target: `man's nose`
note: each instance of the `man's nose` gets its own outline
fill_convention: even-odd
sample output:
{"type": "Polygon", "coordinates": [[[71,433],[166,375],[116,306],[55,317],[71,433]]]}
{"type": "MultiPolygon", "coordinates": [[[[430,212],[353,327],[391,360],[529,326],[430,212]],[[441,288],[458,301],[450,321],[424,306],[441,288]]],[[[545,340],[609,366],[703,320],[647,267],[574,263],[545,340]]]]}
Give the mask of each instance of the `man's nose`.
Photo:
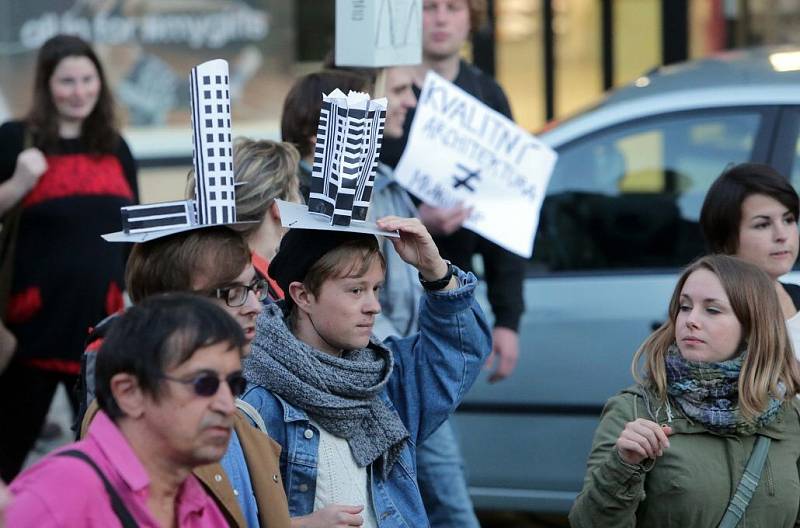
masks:
{"type": "Polygon", "coordinates": [[[216,411],[227,415],[231,415],[236,411],[235,398],[227,381],[221,382],[216,394],[214,395],[213,406],[216,411]]]}
{"type": "Polygon", "coordinates": [[[381,307],[378,294],[377,292],[372,292],[369,297],[364,306],[364,312],[372,314],[377,314],[381,312],[381,307]]]}
{"type": "Polygon", "coordinates": [[[246,300],[244,305],[242,305],[242,309],[243,313],[248,314],[253,314],[257,315],[262,311],[263,305],[261,301],[259,301],[257,295],[252,291],[248,291],[246,300]]]}
{"type": "Polygon", "coordinates": [[[434,6],[434,21],[437,23],[442,23],[445,21],[445,17],[447,13],[447,6],[443,3],[441,3],[434,6]]]}

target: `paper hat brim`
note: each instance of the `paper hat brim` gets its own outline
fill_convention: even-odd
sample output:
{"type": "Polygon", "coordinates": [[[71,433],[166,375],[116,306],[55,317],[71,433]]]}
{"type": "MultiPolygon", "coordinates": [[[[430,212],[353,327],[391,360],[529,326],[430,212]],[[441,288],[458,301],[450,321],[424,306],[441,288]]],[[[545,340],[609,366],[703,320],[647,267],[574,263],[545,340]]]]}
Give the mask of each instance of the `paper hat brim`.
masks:
{"type": "Polygon", "coordinates": [[[380,236],[396,238],[400,237],[399,231],[387,231],[380,228],[373,222],[353,220],[349,226],[331,225],[329,218],[320,214],[308,213],[308,207],[304,204],[299,204],[276,199],[275,202],[278,206],[280,214],[282,226],[291,229],[308,229],[330,231],[335,231],[370,234],[380,236]]]}
{"type": "Polygon", "coordinates": [[[141,243],[189,231],[214,227],[228,227],[233,229],[237,226],[246,226],[259,223],[258,221],[243,221],[239,222],[222,224],[213,224],[184,226],[156,231],[133,233],[127,233],[122,231],[100,235],[102,238],[108,242],[137,243],[141,243]]]}

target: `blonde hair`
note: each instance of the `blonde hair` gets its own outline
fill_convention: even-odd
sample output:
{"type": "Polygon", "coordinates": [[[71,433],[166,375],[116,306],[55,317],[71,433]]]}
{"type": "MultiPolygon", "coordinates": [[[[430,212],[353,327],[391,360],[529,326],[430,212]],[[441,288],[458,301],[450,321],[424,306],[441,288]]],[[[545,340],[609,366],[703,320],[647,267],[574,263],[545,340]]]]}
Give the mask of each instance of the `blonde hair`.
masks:
{"type": "MultiPolygon", "coordinates": [[[[297,174],[300,156],[296,148],[289,143],[266,140],[255,140],[244,137],[236,137],[233,143],[233,157],[234,179],[236,183],[236,209],[238,221],[256,221],[259,222],[236,228],[246,239],[258,230],[267,211],[275,199],[300,202],[299,181],[297,174]]],[[[188,196],[194,196],[195,182],[194,172],[192,170],[188,177],[186,192],[188,196]]]]}
{"type": "Polygon", "coordinates": [[[636,381],[648,387],[662,401],[667,400],[667,386],[665,357],[670,346],[675,343],[675,323],[680,307],[680,298],[685,282],[691,274],[700,269],[707,269],[716,275],[729,299],[732,309],[742,328],[742,335],[748,351],[738,381],[739,403],[743,416],[752,418],[765,410],[771,397],[787,400],[795,396],[800,388],[800,369],[794,355],[773,281],[759,268],[735,257],[718,254],[701,257],[688,266],[678,280],[669,305],[669,316],[667,321],[644,341],[634,355],[631,370],[636,381]]]}

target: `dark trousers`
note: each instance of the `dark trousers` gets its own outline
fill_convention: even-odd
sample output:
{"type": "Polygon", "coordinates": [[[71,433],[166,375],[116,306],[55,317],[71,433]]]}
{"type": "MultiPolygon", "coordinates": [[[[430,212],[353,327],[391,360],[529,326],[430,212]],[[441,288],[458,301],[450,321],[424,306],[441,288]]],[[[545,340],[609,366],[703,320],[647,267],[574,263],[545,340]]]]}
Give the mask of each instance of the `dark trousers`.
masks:
{"type": "Polygon", "coordinates": [[[0,422],[2,429],[0,436],[0,478],[9,483],[20,471],[29,451],[33,448],[45,420],[58,383],[64,383],[74,412],[77,408],[77,402],[73,390],[78,376],[29,367],[12,360],[5,372],[0,377],[0,422]]]}

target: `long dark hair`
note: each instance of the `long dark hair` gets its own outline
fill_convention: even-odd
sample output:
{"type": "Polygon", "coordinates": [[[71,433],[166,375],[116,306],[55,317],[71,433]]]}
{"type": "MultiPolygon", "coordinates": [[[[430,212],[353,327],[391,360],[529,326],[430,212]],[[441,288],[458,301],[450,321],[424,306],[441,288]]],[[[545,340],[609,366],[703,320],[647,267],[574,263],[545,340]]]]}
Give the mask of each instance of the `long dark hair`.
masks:
{"type": "Polygon", "coordinates": [[[81,140],[89,152],[98,153],[108,153],[113,151],[117,145],[118,137],[115,119],[113,99],[105,77],[103,68],[94,51],[89,44],[79,37],[70,35],[56,35],[45,42],[39,50],[37,61],[34,85],[33,104],[25,120],[32,133],[35,146],[47,153],[57,152],[59,139],[59,124],[58,113],[52,99],[49,83],[54,71],[62,60],[68,57],[86,57],[94,64],[101,84],[96,106],[81,125],[81,140]]]}

